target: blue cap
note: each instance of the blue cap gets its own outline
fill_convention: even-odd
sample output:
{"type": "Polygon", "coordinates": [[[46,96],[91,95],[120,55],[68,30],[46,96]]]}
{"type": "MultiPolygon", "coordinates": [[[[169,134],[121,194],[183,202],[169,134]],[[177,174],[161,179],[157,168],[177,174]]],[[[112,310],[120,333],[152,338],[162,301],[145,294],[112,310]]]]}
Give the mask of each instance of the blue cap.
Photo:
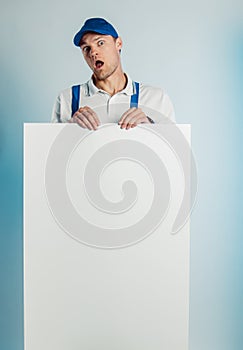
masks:
{"type": "Polygon", "coordinates": [[[92,32],[101,34],[106,35],[110,35],[117,39],[118,35],[118,34],[114,27],[104,19],[102,18],[91,18],[86,20],[84,24],[79,31],[74,37],[73,41],[75,46],[80,46],[80,42],[84,34],[88,32],[92,32]]]}

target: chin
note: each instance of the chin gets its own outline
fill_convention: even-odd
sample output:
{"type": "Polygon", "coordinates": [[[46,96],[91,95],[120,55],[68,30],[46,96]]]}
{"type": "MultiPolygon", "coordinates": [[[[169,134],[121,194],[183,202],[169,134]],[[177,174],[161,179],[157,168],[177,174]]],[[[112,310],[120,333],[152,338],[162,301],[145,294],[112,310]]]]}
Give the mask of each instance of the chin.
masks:
{"type": "Polygon", "coordinates": [[[107,74],[95,74],[95,77],[99,80],[105,80],[111,75],[107,74]]]}

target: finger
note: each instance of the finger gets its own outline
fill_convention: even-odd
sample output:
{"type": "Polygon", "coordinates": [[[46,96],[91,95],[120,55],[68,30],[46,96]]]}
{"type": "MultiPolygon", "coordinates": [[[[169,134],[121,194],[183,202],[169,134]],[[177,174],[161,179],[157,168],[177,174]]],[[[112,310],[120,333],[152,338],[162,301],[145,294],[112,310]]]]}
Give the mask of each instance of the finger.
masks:
{"type": "Polygon", "coordinates": [[[130,122],[130,121],[134,116],[135,115],[140,112],[137,111],[135,110],[133,111],[128,114],[127,115],[123,120],[121,124],[121,128],[124,129],[122,128],[127,128],[127,127],[130,122]]]}
{"type": "Polygon", "coordinates": [[[83,110],[79,117],[89,128],[90,125],[92,129],[95,130],[96,130],[98,126],[96,121],[92,114],[87,110],[83,110]]]}
{"type": "Polygon", "coordinates": [[[94,130],[98,127],[95,125],[94,127],[93,125],[90,121],[86,116],[82,115],[83,116],[79,116],[81,117],[79,118],[84,125],[90,130],[94,130]]]}
{"type": "Polygon", "coordinates": [[[90,130],[96,129],[97,127],[92,125],[89,120],[89,112],[88,112],[84,110],[83,109],[82,113],[78,112],[78,111],[74,114],[73,119],[74,122],[85,128],[88,128],[90,130]]]}
{"type": "Polygon", "coordinates": [[[93,118],[97,126],[101,125],[100,124],[100,121],[95,111],[89,107],[87,106],[86,106],[82,108],[83,110],[88,111],[93,118]]]}
{"type": "Polygon", "coordinates": [[[97,115],[92,109],[87,106],[79,108],[79,110],[74,113],[73,117],[77,117],[82,120],[83,120],[83,116],[85,116],[85,118],[88,118],[90,123],[92,124],[93,128],[97,128],[98,125],[100,125],[100,122],[97,115]]]}
{"type": "Polygon", "coordinates": [[[134,128],[136,126],[138,126],[136,125],[140,123],[133,122],[135,123],[131,123],[131,122],[127,124],[126,129],[127,130],[131,128],[134,128]]]}
{"type": "Polygon", "coordinates": [[[93,128],[88,127],[84,122],[79,119],[77,119],[77,124],[81,127],[85,129],[93,130],[91,129],[93,128]]]}
{"type": "Polygon", "coordinates": [[[73,119],[72,123],[76,123],[77,124],[83,128],[88,129],[86,128],[90,129],[92,129],[88,127],[84,122],[85,121],[83,121],[79,118],[76,116],[75,116],[71,119],[73,119]]]}
{"type": "Polygon", "coordinates": [[[119,123],[117,123],[121,125],[126,117],[131,113],[137,109],[138,108],[133,107],[129,109],[125,112],[123,114],[120,119],[119,123]]]}
{"type": "Polygon", "coordinates": [[[92,110],[89,109],[85,107],[82,107],[73,115],[78,118],[90,129],[96,130],[98,126],[95,117],[91,112],[92,110]]]}
{"type": "Polygon", "coordinates": [[[137,124],[135,123],[131,125],[131,128],[133,128],[137,126],[137,124]]]}
{"type": "Polygon", "coordinates": [[[140,113],[142,114],[137,115],[130,119],[129,124],[134,124],[147,123],[149,122],[145,114],[144,113],[140,113]]]}
{"type": "Polygon", "coordinates": [[[132,124],[133,122],[131,121],[136,121],[140,114],[141,114],[141,110],[136,109],[136,110],[131,111],[126,117],[123,121],[121,125],[122,128],[127,128],[128,124],[132,124]]]}
{"type": "Polygon", "coordinates": [[[123,124],[125,120],[129,120],[127,119],[135,113],[135,115],[138,111],[138,109],[134,107],[132,108],[131,108],[125,112],[122,116],[120,120],[120,124],[123,124]]]}

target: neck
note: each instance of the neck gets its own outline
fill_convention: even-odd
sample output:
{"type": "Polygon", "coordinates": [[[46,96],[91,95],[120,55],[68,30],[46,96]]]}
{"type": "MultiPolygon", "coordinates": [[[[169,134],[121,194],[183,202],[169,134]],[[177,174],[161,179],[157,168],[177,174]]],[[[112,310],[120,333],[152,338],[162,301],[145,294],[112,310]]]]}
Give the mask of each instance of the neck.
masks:
{"type": "Polygon", "coordinates": [[[117,72],[117,74],[111,76],[103,80],[100,80],[95,77],[95,75],[92,76],[93,81],[96,87],[106,92],[112,96],[118,92],[123,90],[125,87],[127,83],[127,78],[123,71],[119,71],[121,72],[117,72]]]}

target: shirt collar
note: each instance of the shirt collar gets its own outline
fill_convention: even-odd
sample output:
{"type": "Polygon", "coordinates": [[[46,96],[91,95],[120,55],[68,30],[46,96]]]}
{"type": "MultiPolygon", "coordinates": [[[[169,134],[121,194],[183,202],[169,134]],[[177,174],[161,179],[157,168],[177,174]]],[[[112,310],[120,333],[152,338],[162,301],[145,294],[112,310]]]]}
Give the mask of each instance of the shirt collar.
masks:
{"type": "MultiPolygon", "coordinates": [[[[125,94],[129,96],[133,95],[135,92],[135,88],[132,80],[126,73],[127,79],[127,83],[126,87],[123,90],[118,93],[120,94],[125,94]]],[[[104,93],[104,91],[96,87],[93,81],[92,76],[89,81],[87,83],[87,96],[91,96],[98,93],[104,93]]]]}

